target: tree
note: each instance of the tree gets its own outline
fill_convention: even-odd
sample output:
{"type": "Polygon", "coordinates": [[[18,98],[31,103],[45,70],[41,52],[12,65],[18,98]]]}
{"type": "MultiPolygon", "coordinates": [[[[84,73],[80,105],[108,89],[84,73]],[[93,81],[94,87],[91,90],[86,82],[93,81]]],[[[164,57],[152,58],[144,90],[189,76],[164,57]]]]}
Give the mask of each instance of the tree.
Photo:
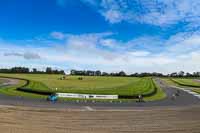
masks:
{"type": "Polygon", "coordinates": [[[10,72],[13,73],[29,73],[29,68],[21,67],[14,67],[12,68],[11,68],[10,72]]]}
{"type": "Polygon", "coordinates": [[[184,75],[184,71],[180,71],[178,74],[179,77],[183,77],[184,75]]]}
{"type": "Polygon", "coordinates": [[[45,69],[47,70],[45,72],[43,71],[39,71],[35,68],[32,69],[32,71],[29,71],[29,68],[23,67],[12,67],[14,68],[7,69],[3,68],[5,69],[0,69],[0,73],[38,73],[42,74],[46,73],[51,74],[65,74],[64,70],[53,70],[49,67],[45,69]]]}
{"type": "Polygon", "coordinates": [[[171,73],[170,76],[173,77],[177,77],[178,73],[177,75],[177,72],[173,72],[175,73],[171,73]]]}
{"type": "Polygon", "coordinates": [[[71,70],[70,73],[72,75],[76,75],[76,70],[71,70]]]}
{"type": "Polygon", "coordinates": [[[120,71],[118,75],[121,76],[126,76],[126,73],[124,71],[120,71]]]}
{"type": "Polygon", "coordinates": [[[58,73],[61,74],[65,75],[63,74],[65,74],[64,70],[62,70],[58,73]]]}
{"type": "Polygon", "coordinates": [[[187,72],[185,76],[188,77],[192,77],[193,75],[192,74],[187,72]]]}
{"type": "Polygon", "coordinates": [[[46,73],[49,74],[53,73],[52,72],[52,71],[51,67],[47,67],[46,69],[46,73]]]}
{"type": "Polygon", "coordinates": [[[193,76],[196,77],[200,77],[200,72],[193,72],[193,76]]]}
{"type": "Polygon", "coordinates": [[[101,71],[97,70],[95,73],[96,76],[101,76],[101,71]]]}
{"type": "Polygon", "coordinates": [[[33,68],[33,73],[37,73],[37,69],[35,68],[33,68]]]}
{"type": "Polygon", "coordinates": [[[109,74],[105,72],[102,72],[102,76],[108,76],[109,74]]]}

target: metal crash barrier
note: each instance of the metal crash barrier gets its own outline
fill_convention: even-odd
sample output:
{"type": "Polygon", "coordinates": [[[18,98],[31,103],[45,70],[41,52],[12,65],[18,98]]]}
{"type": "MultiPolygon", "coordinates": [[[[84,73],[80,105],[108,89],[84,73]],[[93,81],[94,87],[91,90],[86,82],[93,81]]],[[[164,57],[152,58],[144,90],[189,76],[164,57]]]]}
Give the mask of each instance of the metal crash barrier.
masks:
{"type": "Polygon", "coordinates": [[[78,98],[93,99],[118,99],[118,95],[101,95],[87,94],[83,94],[69,93],[56,93],[58,97],[69,98],[78,98]]]}

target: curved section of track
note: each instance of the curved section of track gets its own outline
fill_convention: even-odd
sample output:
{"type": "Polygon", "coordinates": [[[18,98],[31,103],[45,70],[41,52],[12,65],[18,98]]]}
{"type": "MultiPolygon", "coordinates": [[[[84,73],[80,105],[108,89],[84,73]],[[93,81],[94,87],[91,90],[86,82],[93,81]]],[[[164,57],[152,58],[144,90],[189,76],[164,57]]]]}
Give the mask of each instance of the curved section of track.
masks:
{"type": "Polygon", "coordinates": [[[17,85],[19,81],[19,80],[7,78],[0,78],[1,81],[2,79],[3,83],[1,85],[0,83],[0,87],[6,86],[17,85]]]}
{"type": "MultiPolygon", "coordinates": [[[[167,96],[164,100],[148,102],[141,102],[143,103],[134,102],[118,103],[120,102],[115,103],[107,102],[91,102],[93,101],[88,102],[68,101],[58,101],[55,103],[49,102],[44,99],[34,99],[21,97],[15,96],[9,96],[1,94],[0,95],[0,105],[6,105],[25,106],[33,107],[52,108],[63,108],[78,109],[89,110],[89,111],[101,109],[130,109],[135,108],[154,107],[158,107],[181,106],[185,106],[200,105],[200,99],[182,90],[178,90],[180,91],[180,96],[177,96],[173,101],[172,96],[172,95],[176,93],[177,89],[177,88],[169,86],[166,84],[161,80],[157,78],[156,81],[159,86],[165,91],[167,96]]],[[[15,85],[20,81],[16,79],[10,79],[6,78],[5,81],[6,81],[4,85],[11,86],[11,85],[15,85]]],[[[1,86],[0,88],[3,89],[1,86]]]]}

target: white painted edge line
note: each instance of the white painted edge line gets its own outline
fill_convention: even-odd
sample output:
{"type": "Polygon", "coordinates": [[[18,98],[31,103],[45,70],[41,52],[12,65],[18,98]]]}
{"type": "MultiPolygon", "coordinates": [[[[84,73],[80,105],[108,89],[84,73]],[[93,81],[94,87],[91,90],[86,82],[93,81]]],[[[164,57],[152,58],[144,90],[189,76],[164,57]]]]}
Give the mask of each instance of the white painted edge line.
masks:
{"type": "Polygon", "coordinates": [[[196,94],[196,92],[193,92],[191,91],[187,93],[193,94],[196,94]]]}
{"type": "Polygon", "coordinates": [[[199,94],[188,89],[174,86],[170,86],[174,88],[180,89],[194,96],[199,98],[200,100],[200,94],[199,94]]]}
{"type": "Polygon", "coordinates": [[[85,106],[84,108],[88,111],[94,111],[94,109],[89,106],[85,106]]]}
{"type": "Polygon", "coordinates": [[[179,89],[186,91],[190,91],[185,88],[183,88],[175,86],[171,86],[171,87],[179,89]]]}

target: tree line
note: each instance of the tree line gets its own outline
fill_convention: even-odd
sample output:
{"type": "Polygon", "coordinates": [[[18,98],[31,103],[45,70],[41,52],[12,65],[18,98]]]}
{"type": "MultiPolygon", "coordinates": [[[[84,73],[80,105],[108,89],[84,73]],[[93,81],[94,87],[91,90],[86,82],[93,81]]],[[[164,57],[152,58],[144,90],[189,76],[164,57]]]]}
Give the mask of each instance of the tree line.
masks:
{"type": "Polygon", "coordinates": [[[14,67],[10,68],[4,68],[0,69],[0,73],[24,73],[39,74],[65,74],[64,70],[62,70],[52,69],[51,67],[47,67],[45,71],[41,71],[36,69],[37,68],[30,69],[26,67],[14,67]]]}
{"type": "Polygon", "coordinates": [[[167,76],[172,77],[200,77],[200,72],[195,72],[191,73],[182,71],[178,72],[175,72],[167,75],[167,76]]]}
{"type": "MultiPolygon", "coordinates": [[[[87,76],[117,76],[138,77],[147,77],[151,76],[160,77],[200,77],[200,72],[196,72],[190,73],[182,71],[178,72],[174,72],[169,74],[164,74],[155,72],[151,73],[146,72],[140,73],[126,74],[124,71],[108,73],[109,72],[103,72],[99,70],[94,71],[90,70],[74,70],[74,69],[70,71],[70,75],[87,76]]],[[[52,69],[51,67],[47,67],[46,70],[42,71],[35,69],[37,68],[30,69],[26,67],[15,67],[11,68],[4,68],[0,69],[0,73],[23,73],[40,74],[60,74],[64,75],[65,74],[64,70],[62,70],[52,69]]]]}
{"type": "Polygon", "coordinates": [[[121,71],[117,73],[112,73],[102,72],[99,70],[95,71],[89,70],[71,70],[70,75],[74,75],[85,76],[127,76],[127,74],[123,71],[121,71]]]}
{"type": "Polygon", "coordinates": [[[157,72],[151,73],[139,73],[129,74],[129,75],[124,72],[125,71],[115,72],[116,73],[112,72],[113,73],[102,72],[99,70],[95,71],[87,70],[71,70],[71,71],[70,75],[74,75],[85,76],[124,76],[135,77],[139,77],[154,76],[165,76],[161,73],[155,73],[157,72]]]}
{"type": "Polygon", "coordinates": [[[178,72],[174,72],[169,74],[166,74],[154,72],[151,73],[147,72],[139,73],[127,74],[123,71],[112,73],[102,72],[99,70],[95,71],[89,70],[71,70],[70,75],[87,76],[119,76],[136,77],[147,77],[151,76],[158,77],[200,77],[200,72],[196,72],[190,73],[182,71],[178,72]]]}

